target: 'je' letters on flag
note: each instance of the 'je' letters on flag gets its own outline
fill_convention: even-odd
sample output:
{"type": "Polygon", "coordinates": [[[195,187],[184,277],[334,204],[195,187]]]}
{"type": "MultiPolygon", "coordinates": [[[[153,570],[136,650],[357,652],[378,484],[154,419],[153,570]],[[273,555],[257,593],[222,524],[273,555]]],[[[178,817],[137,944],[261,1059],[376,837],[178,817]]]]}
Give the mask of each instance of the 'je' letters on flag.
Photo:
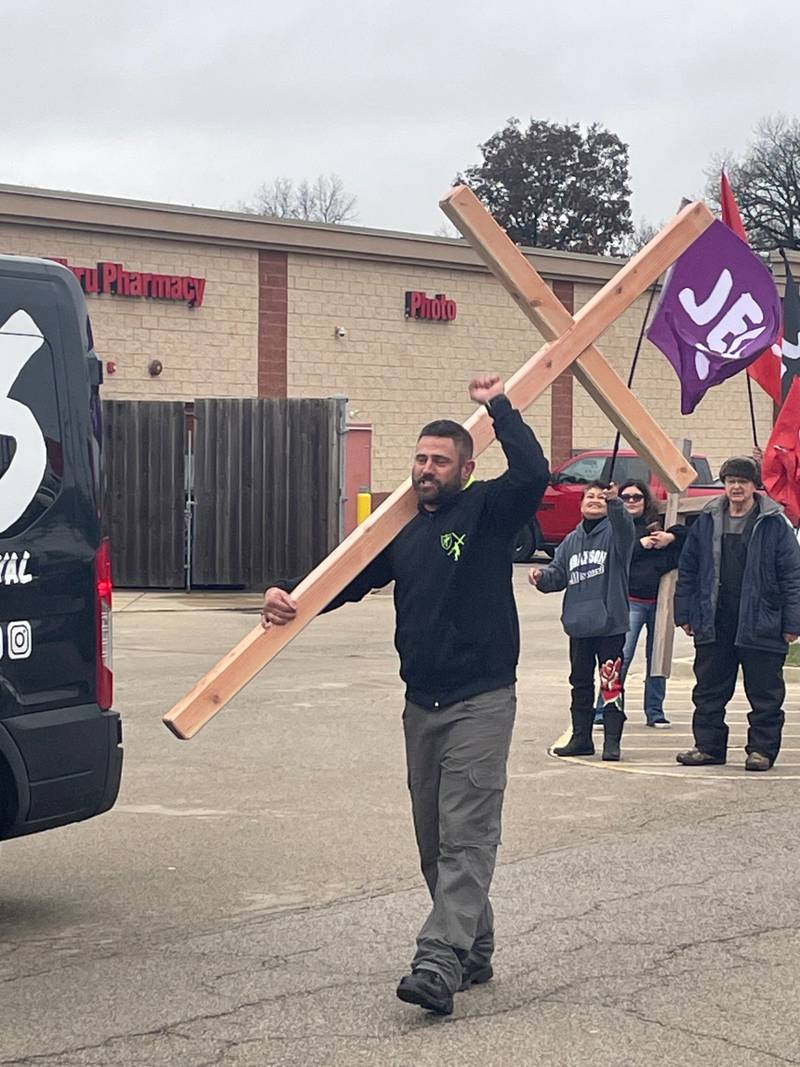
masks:
{"type": "Polygon", "coordinates": [[[681,413],[690,414],[708,389],[744,369],[775,341],[781,331],[781,306],[777,289],[768,269],[740,238],[721,222],[715,221],[678,259],[669,276],[654,320],[647,336],[667,357],[681,381],[681,413]]]}

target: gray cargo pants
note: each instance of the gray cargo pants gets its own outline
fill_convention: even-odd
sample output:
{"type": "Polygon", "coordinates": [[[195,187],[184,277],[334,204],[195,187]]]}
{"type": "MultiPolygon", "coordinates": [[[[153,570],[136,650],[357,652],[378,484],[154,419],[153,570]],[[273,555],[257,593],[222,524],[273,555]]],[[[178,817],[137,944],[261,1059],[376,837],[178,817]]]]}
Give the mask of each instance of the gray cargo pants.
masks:
{"type": "Polygon", "coordinates": [[[480,964],[489,962],[494,948],[493,914],[488,895],[500,839],[502,806],[506,781],[506,765],[516,709],[515,687],[510,685],[436,710],[426,710],[406,700],[403,719],[413,817],[422,870],[434,903],[432,910],[419,934],[412,967],[437,971],[454,992],[462,981],[462,968],[468,959],[480,964]]]}

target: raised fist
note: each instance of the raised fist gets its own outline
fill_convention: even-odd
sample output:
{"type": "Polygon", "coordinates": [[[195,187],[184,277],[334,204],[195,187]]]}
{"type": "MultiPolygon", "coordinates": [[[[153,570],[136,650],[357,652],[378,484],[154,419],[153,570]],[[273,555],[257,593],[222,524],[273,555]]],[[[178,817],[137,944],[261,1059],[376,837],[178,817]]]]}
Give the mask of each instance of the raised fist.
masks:
{"type": "Polygon", "coordinates": [[[469,396],[477,404],[485,404],[495,397],[504,393],[504,384],[499,375],[492,373],[484,373],[473,378],[469,385],[469,396]]]}

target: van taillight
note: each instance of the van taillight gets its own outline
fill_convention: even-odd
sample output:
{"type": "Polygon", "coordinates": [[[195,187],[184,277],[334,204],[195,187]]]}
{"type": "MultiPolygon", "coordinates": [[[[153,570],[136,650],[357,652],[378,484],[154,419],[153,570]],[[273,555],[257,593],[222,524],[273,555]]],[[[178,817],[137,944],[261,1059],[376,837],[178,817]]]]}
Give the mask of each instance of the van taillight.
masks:
{"type": "Polygon", "coordinates": [[[111,708],[113,701],[112,617],[112,588],[110,542],[106,537],[101,543],[96,555],[96,639],[97,643],[96,672],[96,697],[98,705],[103,709],[111,708]]]}

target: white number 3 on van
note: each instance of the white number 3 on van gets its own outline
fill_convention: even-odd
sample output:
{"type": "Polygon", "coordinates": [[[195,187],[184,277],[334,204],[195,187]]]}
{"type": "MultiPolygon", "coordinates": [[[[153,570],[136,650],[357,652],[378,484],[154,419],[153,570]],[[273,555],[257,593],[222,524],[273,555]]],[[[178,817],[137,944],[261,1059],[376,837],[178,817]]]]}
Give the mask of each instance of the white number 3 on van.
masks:
{"type": "Polygon", "coordinates": [[[7,470],[0,478],[0,533],[12,526],[24,513],[34,498],[45,473],[47,458],[43,434],[31,410],[23,404],[10,398],[8,394],[21,371],[31,357],[43,345],[44,339],[34,320],[24,311],[18,310],[0,327],[0,434],[14,438],[16,443],[15,453],[7,470]]]}

